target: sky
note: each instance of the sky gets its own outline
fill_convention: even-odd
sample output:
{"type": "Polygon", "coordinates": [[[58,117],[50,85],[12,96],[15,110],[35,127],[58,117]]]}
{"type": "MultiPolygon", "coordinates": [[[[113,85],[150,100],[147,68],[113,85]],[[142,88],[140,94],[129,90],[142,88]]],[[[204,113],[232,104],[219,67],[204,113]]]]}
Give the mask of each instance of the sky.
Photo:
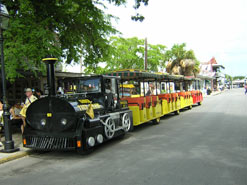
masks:
{"type": "Polygon", "coordinates": [[[123,37],[133,37],[135,36],[141,39],[147,37],[149,43],[154,44],[163,44],[169,48],[174,44],[186,43],[188,49],[193,49],[200,62],[207,62],[213,57],[215,57],[218,63],[225,66],[225,73],[233,76],[242,75],[247,75],[247,0],[149,0],[148,6],[143,6],[138,10],[146,19],[142,22],[136,22],[131,20],[131,15],[135,15],[136,11],[132,8],[134,0],[129,0],[126,6],[117,7],[112,5],[108,6],[108,10],[105,11],[120,18],[118,21],[113,21],[113,25],[121,32],[123,37]]]}

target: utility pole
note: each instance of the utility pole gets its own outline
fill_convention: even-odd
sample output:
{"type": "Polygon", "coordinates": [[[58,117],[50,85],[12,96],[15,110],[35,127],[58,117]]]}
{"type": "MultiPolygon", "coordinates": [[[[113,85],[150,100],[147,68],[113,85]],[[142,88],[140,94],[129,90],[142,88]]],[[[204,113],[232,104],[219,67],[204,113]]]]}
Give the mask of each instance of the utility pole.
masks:
{"type": "MultiPolygon", "coordinates": [[[[82,69],[83,61],[83,57],[81,53],[80,62],[80,73],[82,73],[82,69]]],[[[82,44],[81,46],[81,50],[83,50],[82,44]]]]}
{"type": "Polygon", "coordinates": [[[82,67],[83,59],[81,55],[80,62],[80,73],[82,73],[82,67]]]}
{"type": "Polygon", "coordinates": [[[147,56],[148,55],[147,51],[148,53],[147,48],[147,38],[145,38],[145,57],[144,61],[145,61],[144,65],[144,69],[147,70],[147,63],[148,65],[147,56]]]}

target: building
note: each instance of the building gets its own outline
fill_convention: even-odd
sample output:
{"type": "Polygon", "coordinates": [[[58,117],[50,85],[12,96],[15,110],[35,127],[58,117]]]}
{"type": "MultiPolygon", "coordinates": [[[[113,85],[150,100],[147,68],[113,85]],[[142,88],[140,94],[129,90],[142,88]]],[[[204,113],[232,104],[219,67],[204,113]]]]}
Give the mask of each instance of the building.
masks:
{"type": "Polygon", "coordinates": [[[240,88],[244,87],[246,83],[246,79],[241,79],[243,80],[238,79],[236,81],[235,79],[232,83],[233,87],[236,88],[240,88]]]}
{"type": "Polygon", "coordinates": [[[215,78],[213,82],[214,86],[214,90],[223,90],[225,87],[225,75],[224,71],[225,67],[223,65],[217,64],[213,64],[212,66],[213,68],[214,73],[215,71],[215,78]]]}
{"type": "Polygon", "coordinates": [[[205,90],[209,88],[210,89],[213,91],[217,91],[221,89],[225,86],[225,76],[224,71],[225,67],[222,65],[218,64],[214,56],[210,61],[203,63],[200,64],[200,71],[199,75],[196,76],[201,79],[202,79],[202,83],[201,85],[204,92],[205,94],[205,90]]]}
{"type": "MultiPolygon", "coordinates": [[[[47,85],[47,79],[45,74],[39,73],[35,75],[35,74],[29,71],[23,71],[19,73],[23,76],[22,77],[16,78],[14,82],[8,81],[6,82],[7,96],[9,104],[12,105],[19,102],[23,102],[25,100],[25,96],[24,89],[26,88],[39,89],[44,92],[45,92],[47,85]]],[[[83,73],[65,72],[63,72],[59,70],[55,72],[56,83],[56,87],[58,87],[58,82],[63,79],[67,77],[80,77],[84,75],[83,73]]],[[[2,86],[0,83],[0,96],[2,99],[2,86]]]]}
{"type": "Polygon", "coordinates": [[[201,83],[201,89],[204,94],[206,94],[207,89],[208,89],[212,90],[213,88],[213,82],[215,74],[215,71],[214,73],[213,68],[211,62],[207,62],[205,63],[201,63],[199,67],[200,67],[200,73],[196,76],[202,80],[201,83]]]}

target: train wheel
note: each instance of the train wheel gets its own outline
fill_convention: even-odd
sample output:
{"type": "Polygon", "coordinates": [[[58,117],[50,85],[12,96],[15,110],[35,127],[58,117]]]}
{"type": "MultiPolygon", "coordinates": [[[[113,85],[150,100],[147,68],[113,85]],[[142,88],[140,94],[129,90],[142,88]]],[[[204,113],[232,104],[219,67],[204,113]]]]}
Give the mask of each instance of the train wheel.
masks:
{"type": "Polygon", "coordinates": [[[180,110],[176,110],[174,113],[176,114],[174,115],[179,115],[180,114],[180,110]]]}
{"type": "Polygon", "coordinates": [[[159,118],[152,120],[153,124],[159,124],[160,122],[160,118],[159,118]]]}
{"type": "Polygon", "coordinates": [[[188,109],[192,109],[192,105],[191,104],[188,108],[188,109]]]}
{"type": "Polygon", "coordinates": [[[124,127],[124,131],[127,132],[132,131],[133,127],[133,125],[130,118],[128,113],[125,113],[122,117],[122,126],[124,127]]]}
{"type": "Polygon", "coordinates": [[[115,124],[113,120],[109,117],[109,118],[106,119],[104,128],[105,134],[105,135],[107,138],[108,139],[112,139],[115,133],[115,124]]]}
{"type": "Polygon", "coordinates": [[[202,102],[198,102],[199,107],[201,104],[202,106],[202,102]]]}

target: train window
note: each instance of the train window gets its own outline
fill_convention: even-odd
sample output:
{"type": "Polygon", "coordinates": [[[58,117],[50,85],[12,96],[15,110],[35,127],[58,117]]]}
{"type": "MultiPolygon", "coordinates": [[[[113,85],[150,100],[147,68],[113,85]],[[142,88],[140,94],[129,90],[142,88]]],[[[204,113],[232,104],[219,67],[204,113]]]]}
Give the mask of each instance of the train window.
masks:
{"type": "Polygon", "coordinates": [[[117,92],[117,88],[116,79],[112,78],[113,79],[106,79],[104,80],[105,90],[106,93],[111,93],[116,94],[117,92]]]}
{"type": "Polygon", "coordinates": [[[114,79],[111,79],[112,93],[115,94],[117,93],[117,85],[116,87],[117,83],[116,85],[116,79],[112,78],[114,79]]]}
{"type": "Polygon", "coordinates": [[[94,93],[101,92],[101,87],[100,78],[96,78],[92,79],[92,78],[90,79],[80,80],[79,85],[80,90],[78,91],[83,92],[94,93]]]}
{"type": "Polygon", "coordinates": [[[180,82],[175,82],[174,84],[175,88],[174,86],[175,90],[175,92],[179,92],[182,91],[181,87],[182,89],[181,85],[182,86],[180,82]]]}
{"type": "Polygon", "coordinates": [[[63,89],[64,87],[64,92],[67,93],[75,92],[77,89],[77,87],[75,81],[65,81],[63,86],[62,84],[63,87],[64,85],[63,89]]]}
{"type": "Polygon", "coordinates": [[[129,97],[133,95],[136,95],[137,94],[137,90],[135,86],[136,85],[129,83],[131,84],[120,84],[119,86],[120,92],[120,96],[123,97],[129,97]]]}

